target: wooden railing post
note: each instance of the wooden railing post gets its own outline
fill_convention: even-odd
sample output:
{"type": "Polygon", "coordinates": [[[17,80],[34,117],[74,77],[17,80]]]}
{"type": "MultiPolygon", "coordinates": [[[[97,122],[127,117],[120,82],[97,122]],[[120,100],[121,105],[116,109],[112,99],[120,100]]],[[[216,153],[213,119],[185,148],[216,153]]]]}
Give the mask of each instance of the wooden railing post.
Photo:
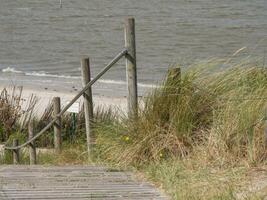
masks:
{"type": "Polygon", "coordinates": [[[168,71],[167,77],[167,81],[171,82],[169,83],[176,82],[180,82],[181,80],[181,70],[178,66],[177,68],[170,68],[168,71]]]}
{"type": "MultiPolygon", "coordinates": [[[[54,147],[56,152],[59,153],[61,150],[61,117],[57,117],[57,119],[54,124],[54,147]]],[[[54,116],[56,116],[60,113],[61,107],[60,101],[60,97],[54,97],[53,100],[53,112],[54,116]]]]}
{"type": "MultiPolygon", "coordinates": [[[[35,143],[34,141],[30,143],[29,146],[30,163],[30,165],[35,165],[37,163],[36,158],[36,152],[35,143]]],[[[33,138],[34,137],[33,128],[32,121],[30,121],[29,123],[28,132],[29,130],[28,134],[29,140],[33,138]]]]}
{"type": "MultiPolygon", "coordinates": [[[[19,149],[14,149],[16,150],[13,150],[12,155],[13,153],[13,164],[19,164],[19,149]]],[[[13,139],[13,147],[15,147],[19,145],[19,143],[18,139],[13,139]]]]}
{"type": "MultiPolygon", "coordinates": [[[[85,92],[83,95],[84,99],[84,103],[85,121],[86,129],[87,147],[88,155],[90,155],[90,145],[91,129],[90,125],[92,120],[93,120],[93,106],[92,93],[92,89],[90,86],[85,92]]],[[[89,58],[82,58],[81,61],[82,82],[83,87],[85,87],[91,80],[90,62],[89,58]]]]}
{"type": "Polygon", "coordinates": [[[136,58],[136,54],[135,33],[135,22],[134,18],[127,18],[125,22],[125,46],[127,50],[126,59],[126,71],[128,92],[127,96],[128,110],[128,115],[130,118],[135,117],[137,117],[138,100],[137,85],[137,79],[136,58]]]}
{"type": "Polygon", "coordinates": [[[175,91],[176,94],[180,93],[181,89],[181,69],[177,67],[178,68],[170,68],[168,71],[167,76],[165,81],[166,81],[165,85],[170,88],[175,91]]]}

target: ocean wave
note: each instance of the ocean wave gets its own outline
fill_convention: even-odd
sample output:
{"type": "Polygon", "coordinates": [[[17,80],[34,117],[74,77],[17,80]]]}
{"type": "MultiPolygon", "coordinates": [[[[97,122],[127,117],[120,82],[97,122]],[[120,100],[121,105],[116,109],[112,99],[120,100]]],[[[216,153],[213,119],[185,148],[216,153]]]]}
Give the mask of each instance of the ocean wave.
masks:
{"type": "Polygon", "coordinates": [[[16,68],[10,67],[9,67],[2,69],[2,72],[5,73],[17,73],[22,74],[26,76],[30,76],[45,77],[58,78],[79,79],[80,77],[69,76],[67,75],[62,75],[50,74],[42,71],[40,72],[32,71],[34,72],[25,72],[14,69],[16,68]]]}
{"type": "Polygon", "coordinates": [[[19,71],[14,68],[10,67],[6,67],[8,68],[2,69],[2,72],[7,73],[24,73],[21,71],[19,71]]]}
{"type": "MultiPolygon", "coordinates": [[[[125,81],[112,80],[106,79],[99,79],[98,82],[108,84],[112,84],[125,85],[128,83],[125,81]]],[[[157,85],[152,84],[138,83],[137,85],[140,87],[150,88],[157,87],[157,85]]]]}
{"type": "MultiPolygon", "coordinates": [[[[61,75],[51,74],[44,72],[25,72],[17,70],[16,69],[11,67],[6,67],[8,68],[2,69],[3,74],[4,73],[17,73],[22,74],[26,76],[44,77],[57,78],[75,79],[80,79],[81,77],[66,75],[61,75]]],[[[99,83],[108,84],[122,85],[126,85],[128,83],[125,81],[115,80],[103,79],[99,79],[98,81],[99,83]]],[[[139,88],[140,87],[149,88],[157,87],[157,85],[141,83],[138,83],[139,88]]]]}
{"type": "Polygon", "coordinates": [[[154,84],[150,84],[138,83],[137,85],[140,87],[151,88],[155,88],[160,87],[158,85],[154,84]]]}
{"type": "Polygon", "coordinates": [[[59,78],[75,79],[79,79],[81,77],[77,77],[66,75],[59,75],[51,74],[44,72],[25,72],[26,77],[27,76],[31,76],[44,77],[59,78]]]}
{"type": "Polygon", "coordinates": [[[123,85],[127,83],[124,81],[111,80],[107,79],[99,79],[98,82],[108,84],[114,84],[123,85]]]}

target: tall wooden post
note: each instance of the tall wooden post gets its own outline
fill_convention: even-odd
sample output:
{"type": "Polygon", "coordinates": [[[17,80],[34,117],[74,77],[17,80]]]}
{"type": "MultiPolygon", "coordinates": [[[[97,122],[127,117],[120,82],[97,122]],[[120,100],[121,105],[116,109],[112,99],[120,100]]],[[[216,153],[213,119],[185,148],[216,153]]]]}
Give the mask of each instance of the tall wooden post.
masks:
{"type": "MultiPolygon", "coordinates": [[[[17,150],[13,150],[12,154],[13,152],[13,164],[19,164],[19,149],[15,149],[17,150]]],[[[13,147],[15,147],[19,145],[19,143],[18,139],[13,139],[13,147]]]]}
{"type": "Polygon", "coordinates": [[[168,88],[169,90],[170,88],[175,91],[175,93],[180,93],[181,89],[181,69],[179,68],[170,68],[168,71],[166,79],[166,83],[165,84],[168,88]]]}
{"type": "MultiPolygon", "coordinates": [[[[30,165],[35,165],[36,163],[36,152],[35,143],[34,141],[30,143],[29,146],[30,163],[30,165]]],[[[33,125],[31,120],[29,123],[28,130],[29,128],[28,133],[29,140],[30,139],[34,137],[33,129],[33,125]]]]}
{"type": "MultiPolygon", "coordinates": [[[[93,119],[93,108],[92,93],[92,89],[91,87],[87,89],[83,96],[84,98],[84,105],[85,119],[86,131],[87,145],[88,155],[90,155],[90,142],[91,132],[90,123],[93,119]]],[[[87,83],[91,81],[91,77],[90,64],[89,58],[82,58],[81,61],[82,82],[84,88],[87,84],[87,83]]]]}
{"type": "Polygon", "coordinates": [[[138,98],[137,85],[137,79],[136,58],[136,54],[135,33],[135,22],[134,18],[127,18],[125,22],[125,46],[127,50],[126,59],[126,72],[128,88],[127,100],[128,104],[128,115],[130,118],[137,117],[138,98]]]}
{"type": "MultiPolygon", "coordinates": [[[[61,150],[61,117],[57,117],[57,119],[55,123],[54,124],[54,147],[56,152],[59,153],[61,150]]],[[[53,100],[53,114],[55,118],[60,112],[61,108],[60,101],[60,97],[54,97],[53,100]]]]}
{"type": "Polygon", "coordinates": [[[167,81],[171,83],[173,82],[176,83],[181,81],[181,70],[178,66],[177,68],[170,68],[168,71],[167,77],[167,81]]]}

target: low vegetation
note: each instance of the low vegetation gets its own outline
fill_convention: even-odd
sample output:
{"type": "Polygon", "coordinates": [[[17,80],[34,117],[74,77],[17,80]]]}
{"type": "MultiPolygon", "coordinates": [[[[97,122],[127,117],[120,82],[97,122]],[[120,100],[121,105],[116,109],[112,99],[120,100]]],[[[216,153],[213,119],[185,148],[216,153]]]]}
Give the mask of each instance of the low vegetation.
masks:
{"type": "MultiPolygon", "coordinates": [[[[144,98],[139,110],[137,119],[131,121],[116,109],[97,109],[93,127],[94,134],[93,157],[90,162],[102,162],[115,166],[137,170],[161,188],[174,199],[237,199],[241,196],[245,199],[261,199],[261,195],[253,192],[242,195],[244,188],[248,187],[250,179],[248,173],[252,168],[264,166],[267,154],[264,133],[267,99],[267,70],[257,64],[248,62],[229,65],[224,61],[211,60],[211,61],[191,67],[179,74],[177,70],[171,70],[159,87],[155,88],[144,98]]],[[[38,158],[40,164],[50,163],[55,164],[81,164],[88,163],[88,158],[86,153],[83,116],[80,114],[73,133],[69,133],[72,122],[70,114],[65,116],[63,122],[63,136],[67,146],[60,155],[53,155],[49,153],[40,153],[38,158]]],[[[52,146],[52,132],[36,141],[42,146],[52,146]]],[[[43,119],[35,125],[38,129],[42,128],[51,117],[48,111],[43,119]]]]}
{"type": "MultiPolygon", "coordinates": [[[[124,120],[113,121],[113,123],[101,124],[97,129],[97,154],[104,160],[123,166],[133,166],[142,171],[153,180],[158,183],[175,199],[236,199],[236,192],[245,180],[249,179],[245,172],[251,168],[265,163],[266,157],[266,150],[264,132],[267,92],[267,69],[247,63],[238,64],[222,70],[218,69],[224,64],[220,62],[210,61],[204,65],[193,67],[182,73],[181,77],[173,79],[172,74],[168,75],[162,85],[151,92],[144,101],[144,106],[140,109],[138,119],[134,121],[124,120]]],[[[261,197],[249,196],[246,199],[256,199],[261,197]]]]}

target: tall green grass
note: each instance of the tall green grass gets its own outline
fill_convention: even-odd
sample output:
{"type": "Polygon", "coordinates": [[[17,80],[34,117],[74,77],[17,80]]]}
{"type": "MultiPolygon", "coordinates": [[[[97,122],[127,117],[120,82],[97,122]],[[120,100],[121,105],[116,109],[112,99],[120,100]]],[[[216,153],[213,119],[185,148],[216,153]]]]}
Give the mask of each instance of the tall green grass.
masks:
{"type": "MultiPolygon", "coordinates": [[[[247,183],[249,178],[246,174],[250,166],[259,166],[265,163],[266,153],[264,130],[267,101],[267,69],[258,66],[254,63],[241,63],[233,65],[227,68],[223,67],[226,62],[213,60],[209,62],[191,67],[181,72],[181,76],[171,76],[174,74],[167,74],[165,79],[161,84],[142,99],[139,109],[139,117],[133,121],[121,116],[115,120],[105,120],[95,126],[96,138],[95,154],[98,158],[123,167],[133,166],[144,173],[146,177],[162,188],[174,199],[188,199],[192,200],[211,199],[233,200],[240,199],[238,195],[242,194],[242,188],[247,192],[247,183]]],[[[262,199],[254,191],[245,195],[244,199],[262,199]]]]}
{"type": "Polygon", "coordinates": [[[97,142],[99,148],[99,152],[105,159],[125,166],[132,165],[139,166],[153,161],[157,161],[168,158],[184,158],[199,155],[201,162],[216,162],[221,165],[238,163],[242,160],[248,164],[253,164],[264,161],[266,155],[266,151],[264,146],[263,129],[265,118],[265,112],[267,103],[267,70],[249,63],[243,63],[221,70],[220,69],[223,63],[215,61],[211,61],[203,65],[195,66],[182,72],[181,78],[171,78],[168,74],[160,87],[154,89],[151,93],[147,95],[139,110],[139,116],[137,120],[131,121],[125,118],[115,122],[102,125],[95,129],[98,133],[97,142]]]}

